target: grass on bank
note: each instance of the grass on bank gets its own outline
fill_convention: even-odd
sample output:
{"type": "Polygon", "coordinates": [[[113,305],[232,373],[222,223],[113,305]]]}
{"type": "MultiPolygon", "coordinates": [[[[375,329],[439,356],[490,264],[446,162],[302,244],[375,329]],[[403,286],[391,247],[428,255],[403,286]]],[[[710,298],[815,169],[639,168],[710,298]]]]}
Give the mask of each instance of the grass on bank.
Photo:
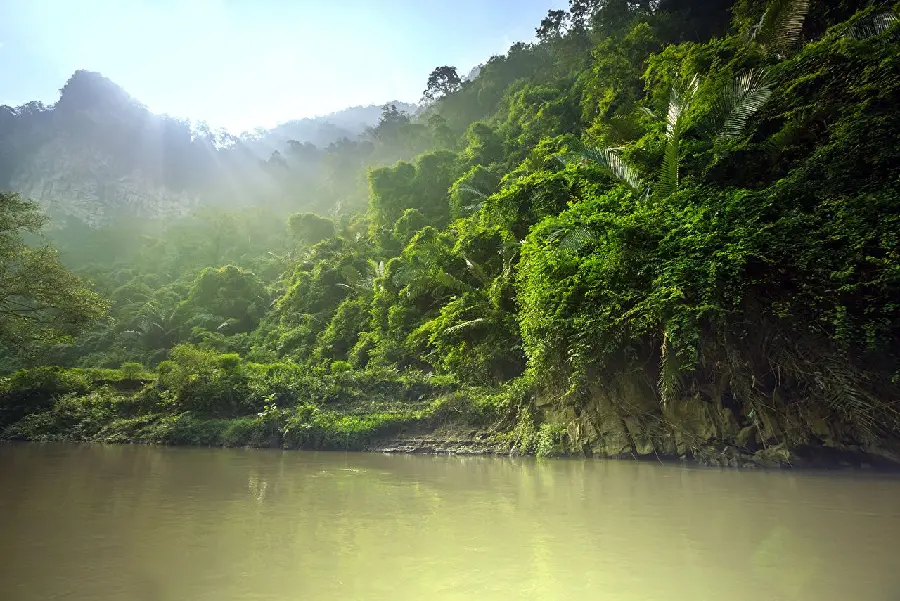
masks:
{"type": "Polygon", "coordinates": [[[20,371],[0,380],[0,440],[63,441],[219,446],[246,446],[334,450],[362,450],[379,440],[403,433],[426,433],[447,425],[493,432],[493,438],[522,454],[552,455],[561,451],[561,432],[546,425],[539,427],[529,411],[519,411],[528,384],[491,388],[464,387],[449,379],[416,372],[400,373],[395,370],[346,371],[338,373],[313,373],[291,364],[253,364],[233,356],[192,349],[160,365],[154,373],[134,364],[117,369],[90,369],[46,367],[20,371]]]}

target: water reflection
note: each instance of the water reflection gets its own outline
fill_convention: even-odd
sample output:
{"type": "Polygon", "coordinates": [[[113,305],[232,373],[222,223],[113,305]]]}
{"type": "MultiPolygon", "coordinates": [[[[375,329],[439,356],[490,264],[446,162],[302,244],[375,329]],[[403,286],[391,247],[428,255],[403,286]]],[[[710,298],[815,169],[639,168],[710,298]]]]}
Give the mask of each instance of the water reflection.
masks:
{"type": "Polygon", "coordinates": [[[252,473],[248,478],[248,489],[252,498],[257,502],[261,503],[265,497],[266,491],[268,487],[268,483],[265,479],[261,479],[257,473],[252,473]]]}
{"type": "Polygon", "coordinates": [[[811,474],[695,470],[633,462],[507,460],[472,457],[430,457],[231,450],[43,445],[0,446],[0,599],[272,599],[582,599],[694,601],[895,599],[900,586],[900,481],[893,478],[811,474]]]}

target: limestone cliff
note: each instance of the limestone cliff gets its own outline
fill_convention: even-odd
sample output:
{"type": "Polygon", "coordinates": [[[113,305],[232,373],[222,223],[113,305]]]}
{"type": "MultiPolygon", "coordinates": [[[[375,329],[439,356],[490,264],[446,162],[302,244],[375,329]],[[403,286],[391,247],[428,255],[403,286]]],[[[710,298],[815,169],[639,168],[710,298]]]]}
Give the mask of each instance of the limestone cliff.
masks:
{"type": "Polygon", "coordinates": [[[116,167],[103,150],[66,135],[46,142],[32,154],[20,161],[10,178],[9,187],[26,197],[39,201],[46,211],[57,221],[73,217],[89,225],[96,226],[111,221],[117,216],[151,218],[184,214],[198,203],[198,195],[189,191],[172,190],[153,181],[138,168],[127,172],[116,167]]]}
{"type": "Polygon", "coordinates": [[[13,191],[40,202],[57,226],[71,217],[95,227],[122,218],[159,218],[187,213],[200,204],[242,204],[271,201],[273,197],[286,194],[283,183],[290,179],[272,169],[270,157],[280,157],[285,150],[293,162],[291,168],[302,173],[303,152],[291,154],[290,149],[295,146],[308,153],[324,147],[343,138],[354,138],[379,121],[380,107],[356,107],[323,117],[289,122],[273,129],[236,136],[222,130],[212,130],[205,124],[153,113],[112,81],[97,73],[77,70],[60,91],[59,101],[50,107],[34,101],[18,107],[0,106],[0,189],[13,191]]]}

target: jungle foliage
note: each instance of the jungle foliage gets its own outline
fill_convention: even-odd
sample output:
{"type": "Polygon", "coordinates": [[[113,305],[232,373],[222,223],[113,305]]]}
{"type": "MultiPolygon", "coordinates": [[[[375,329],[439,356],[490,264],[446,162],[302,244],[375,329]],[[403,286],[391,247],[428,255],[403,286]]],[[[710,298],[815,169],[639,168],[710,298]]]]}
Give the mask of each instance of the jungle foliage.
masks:
{"type": "MultiPolygon", "coordinates": [[[[387,106],[380,124],[358,142],[393,151],[396,163],[349,161],[340,171],[349,183],[364,176],[368,191],[365,211],[348,201],[327,214],[207,210],[185,219],[87,229],[72,225],[54,234],[61,256],[77,274],[94,282],[94,293],[67,282],[78,315],[58,314],[67,324],[89,318],[95,321],[75,339],[42,341],[28,357],[7,346],[0,415],[6,437],[91,439],[359,448],[376,437],[445,420],[494,426],[525,451],[547,454],[581,442],[565,425],[593,417],[605,405],[622,418],[677,427],[671,416],[685,403],[724,409],[739,429],[754,428],[759,443],[873,443],[900,434],[900,203],[899,28],[895,5],[807,0],[660,2],[571,0],[569,11],[549,11],[534,44],[519,43],[487,61],[473,79],[461,80],[453,67],[438,67],[427,82],[428,108],[414,118],[387,106]],[[627,386],[649,391],[655,406],[635,406],[627,386]],[[105,297],[110,309],[102,319],[84,307],[101,307],[105,297]]],[[[21,208],[19,199],[4,196],[3,233],[21,208]]],[[[30,247],[41,261],[56,261],[47,247],[30,247]]],[[[2,342],[20,334],[4,320],[2,342]]]]}

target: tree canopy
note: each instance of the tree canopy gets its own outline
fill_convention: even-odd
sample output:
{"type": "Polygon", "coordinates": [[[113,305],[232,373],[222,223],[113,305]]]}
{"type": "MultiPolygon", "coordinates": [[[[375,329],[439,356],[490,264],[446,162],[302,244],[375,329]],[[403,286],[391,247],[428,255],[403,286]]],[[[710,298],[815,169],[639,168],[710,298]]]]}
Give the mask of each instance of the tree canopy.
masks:
{"type": "Polygon", "coordinates": [[[455,67],[447,66],[442,66],[433,70],[428,79],[426,88],[423,93],[424,98],[430,100],[434,100],[452,93],[458,90],[461,84],[461,80],[455,67]]]}
{"type": "MultiPolygon", "coordinates": [[[[374,128],[323,147],[293,143],[265,165],[286,192],[284,202],[250,210],[220,205],[177,218],[94,228],[72,223],[53,233],[62,256],[111,303],[110,318],[45,351],[32,368],[107,369],[140,362],[152,374],[138,398],[145,416],[171,437],[173,416],[189,415],[227,442],[221,420],[254,420],[247,428],[280,444],[360,448],[371,437],[409,427],[433,428],[449,420],[491,427],[507,446],[529,452],[584,452],[607,456],[717,456],[724,447],[766,465],[786,461],[792,448],[829,447],[887,455],[900,430],[900,356],[898,151],[900,79],[894,8],[798,0],[665,2],[573,0],[536,25],[537,41],[516,43],[461,81],[453,67],[439,67],[427,78],[424,107],[408,112],[389,102],[374,128]]],[[[3,241],[6,332],[73,332],[102,313],[100,298],[61,266],[54,250],[21,238],[43,222],[32,204],[4,195],[3,241]],[[42,285],[25,282],[24,273],[40,273],[42,285]]],[[[51,378],[54,386],[83,395],[85,390],[80,372],[51,378]]],[[[24,437],[55,421],[28,421],[16,410],[24,437]]],[[[23,364],[4,357],[6,371],[23,364]]]]}
{"type": "Polygon", "coordinates": [[[47,244],[26,244],[25,236],[38,235],[46,220],[36,203],[21,199],[18,195],[0,193],[0,342],[10,351],[21,351],[38,342],[61,340],[72,336],[105,313],[107,303],[88,287],[86,283],[63,266],[55,249],[47,244]]]}

